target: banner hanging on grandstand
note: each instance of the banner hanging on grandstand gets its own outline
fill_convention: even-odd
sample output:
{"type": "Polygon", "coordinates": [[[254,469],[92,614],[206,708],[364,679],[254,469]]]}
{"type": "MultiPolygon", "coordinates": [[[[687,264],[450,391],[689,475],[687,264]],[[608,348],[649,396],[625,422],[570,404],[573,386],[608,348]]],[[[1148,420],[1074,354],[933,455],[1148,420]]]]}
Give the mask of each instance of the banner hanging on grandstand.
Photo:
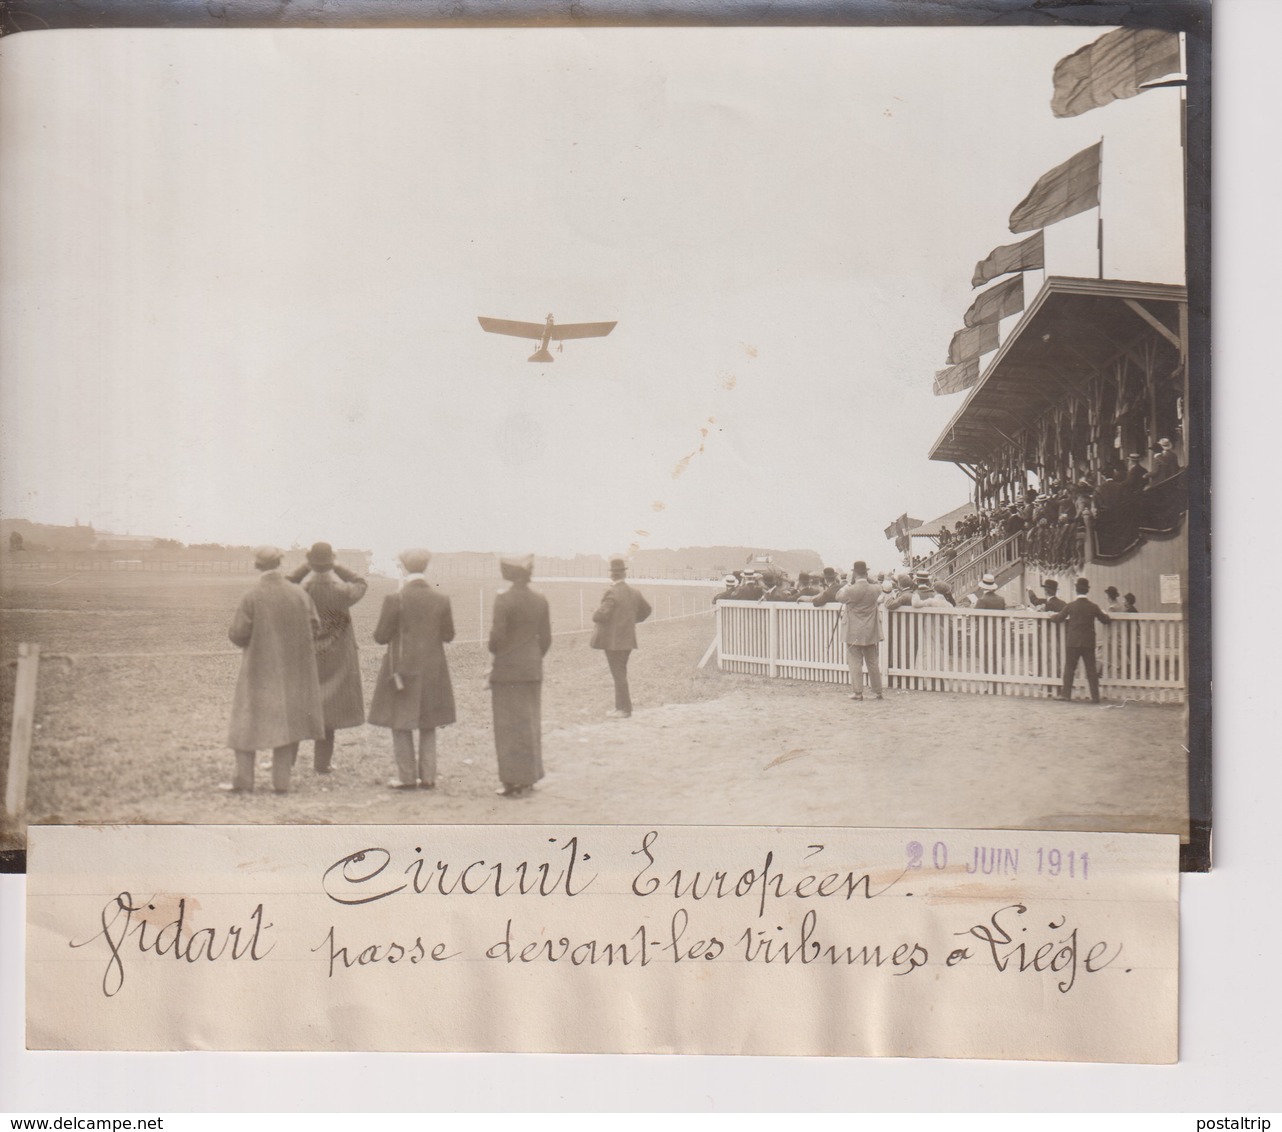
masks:
{"type": "Polygon", "coordinates": [[[1178,33],[1157,29],[1129,29],[1123,28],[1107,34],[1059,61],[1053,72],[1054,91],[1050,107],[1057,118],[1076,116],[1119,99],[1132,97],[1142,92],[1143,83],[1181,70],[1180,46],[1178,33]]]}
{"type": "Polygon", "coordinates": [[[972,279],[972,288],[977,287],[1009,272],[1044,268],[1044,233],[1040,229],[1032,235],[1017,243],[998,247],[992,250],[986,258],[977,264],[972,279]]]}
{"type": "Polygon", "coordinates": [[[993,321],[957,331],[952,337],[947,360],[950,365],[955,365],[974,359],[997,348],[999,340],[997,324],[993,321]]]}
{"type": "Polygon", "coordinates": [[[1038,229],[1099,205],[1099,192],[1101,143],[1096,143],[1044,174],[1010,215],[1009,230],[1018,233],[1038,229]]]}
{"type": "Polygon", "coordinates": [[[971,388],[977,381],[979,373],[979,365],[977,360],[972,360],[937,372],[934,380],[933,391],[936,396],[948,395],[971,388]]]}
{"type": "Polygon", "coordinates": [[[963,320],[965,326],[973,327],[988,323],[996,323],[1001,319],[1020,312],[1024,309],[1023,276],[1018,275],[1013,278],[996,285],[980,294],[965,313],[963,320]]]}

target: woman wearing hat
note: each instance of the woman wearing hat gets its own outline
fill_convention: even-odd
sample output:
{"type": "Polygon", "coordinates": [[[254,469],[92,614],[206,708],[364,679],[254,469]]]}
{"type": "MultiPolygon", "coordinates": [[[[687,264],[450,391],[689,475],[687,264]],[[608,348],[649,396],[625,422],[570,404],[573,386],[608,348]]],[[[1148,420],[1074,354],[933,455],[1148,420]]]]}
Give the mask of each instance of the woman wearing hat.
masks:
{"type": "Polygon", "coordinates": [[[547,600],[529,588],[533,565],[533,555],[518,558],[500,558],[501,575],[512,585],[496,597],[488,646],[493,658],[489,681],[491,692],[501,796],[514,800],[527,796],[544,774],[541,756],[541,693],[543,657],[551,646],[550,614],[547,600]]]}
{"type": "Polygon", "coordinates": [[[398,778],[388,782],[394,790],[433,789],[436,781],[436,728],[455,722],[456,716],[452,685],[444,648],[455,636],[450,600],[427,583],[425,576],[431,553],[421,549],[404,550],[398,560],[403,577],[399,591],[385,597],[373,638],[388,648],[377,678],[369,715],[369,723],[391,729],[398,778]],[[418,747],[416,752],[413,731],[419,729],[418,747]]]}

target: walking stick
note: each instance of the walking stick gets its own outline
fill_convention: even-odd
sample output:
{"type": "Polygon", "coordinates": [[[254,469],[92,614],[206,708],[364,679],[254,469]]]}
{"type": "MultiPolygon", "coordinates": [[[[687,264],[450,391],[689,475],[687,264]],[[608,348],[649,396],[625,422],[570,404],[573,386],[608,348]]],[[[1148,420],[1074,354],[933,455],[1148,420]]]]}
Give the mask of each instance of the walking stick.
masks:
{"type": "Polygon", "coordinates": [[[834,620],[833,629],[828,642],[828,647],[830,651],[833,646],[841,623],[842,613],[839,609],[834,620]]]}

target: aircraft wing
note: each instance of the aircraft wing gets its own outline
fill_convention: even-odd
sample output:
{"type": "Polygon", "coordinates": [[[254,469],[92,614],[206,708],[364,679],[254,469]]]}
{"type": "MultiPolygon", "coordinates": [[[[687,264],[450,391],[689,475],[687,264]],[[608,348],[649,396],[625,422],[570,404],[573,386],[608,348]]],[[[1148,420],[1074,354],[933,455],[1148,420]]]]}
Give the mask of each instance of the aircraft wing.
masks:
{"type": "Polygon", "coordinates": [[[608,322],[569,324],[554,324],[551,336],[552,340],[565,340],[607,336],[617,324],[617,321],[608,322]]]}
{"type": "Polygon", "coordinates": [[[542,340],[545,324],[491,318],[478,316],[478,320],[483,330],[487,332],[537,340],[542,340]]]}

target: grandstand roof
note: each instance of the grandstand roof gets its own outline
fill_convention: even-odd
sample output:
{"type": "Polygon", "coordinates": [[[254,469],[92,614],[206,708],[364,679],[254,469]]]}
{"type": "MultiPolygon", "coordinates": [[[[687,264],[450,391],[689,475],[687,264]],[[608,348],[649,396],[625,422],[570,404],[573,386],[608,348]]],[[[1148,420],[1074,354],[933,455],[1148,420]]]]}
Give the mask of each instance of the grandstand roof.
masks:
{"type": "Polygon", "coordinates": [[[1141,341],[1157,341],[1178,365],[1179,305],[1188,301],[1185,287],[1111,279],[1087,279],[1049,276],[930,451],[930,459],[974,464],[992,456],[1055,404],[1072,397],[1084,381],[1141,341]]]}
{"type": "Polygon", "coordinates": [[[947,525],[952,530],[958,520],[968,515],[975,513],[977,509],[973,502],[968,502],[943,515],[929,521],[912,530],[908,533],[915,538],[920,536],[933,537],[939,536],[942,526],[947,525]]]}

